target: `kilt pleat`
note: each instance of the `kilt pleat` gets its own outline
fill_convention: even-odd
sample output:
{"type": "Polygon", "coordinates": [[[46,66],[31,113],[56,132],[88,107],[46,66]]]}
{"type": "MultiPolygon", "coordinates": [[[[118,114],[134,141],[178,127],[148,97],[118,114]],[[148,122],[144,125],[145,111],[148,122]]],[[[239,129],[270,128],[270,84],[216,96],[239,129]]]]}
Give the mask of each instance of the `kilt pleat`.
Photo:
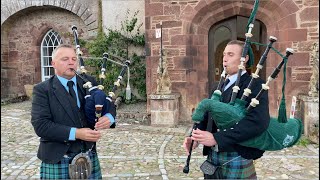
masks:
{"type": "MultiPolygon", "coordinates": [[[[63,157],[59,163],[55,164],[51,164],[42,162],[40,168],[40,179],[70,179],[69,174],[69,165],[74,157],[78,154],[76,153],[71,153],[73,154],[68,154],[68,157],[63,157]]],[[[89,178],[90,179],[102,179],[102,176],[98,156],[96,152],[90,151],[89,156],[92,162],[92,172],[89,178]]]]}
{"type": "Polygon", "coordinates": [[[212,154],[212,163],[217,166],[222,166],[221,168],[224,179],[257,179],[255,168],[253,162],[253,160],[249,160],[242,157],[237,157],[240,155],[236,152],[217,152],[213,151],[212,154]]]}

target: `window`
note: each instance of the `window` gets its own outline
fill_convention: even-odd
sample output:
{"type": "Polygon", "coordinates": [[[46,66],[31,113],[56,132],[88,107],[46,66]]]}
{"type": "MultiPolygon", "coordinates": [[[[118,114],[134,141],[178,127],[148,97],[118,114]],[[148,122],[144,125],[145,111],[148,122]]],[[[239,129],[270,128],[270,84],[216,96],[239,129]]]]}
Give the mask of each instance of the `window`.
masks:
{"type": "Polygon", "coordinates": [[[51,64],[52,58],[52,52],[54,49],[56,47],[62,43],[62,41],[60,35],[56,32],[51,29],[51,30],[48,31],[44,37],[41,44],[41,77],[42,81],[44,81],[48,79],[53,75],[54,75],[54,70],[51,64]]]}

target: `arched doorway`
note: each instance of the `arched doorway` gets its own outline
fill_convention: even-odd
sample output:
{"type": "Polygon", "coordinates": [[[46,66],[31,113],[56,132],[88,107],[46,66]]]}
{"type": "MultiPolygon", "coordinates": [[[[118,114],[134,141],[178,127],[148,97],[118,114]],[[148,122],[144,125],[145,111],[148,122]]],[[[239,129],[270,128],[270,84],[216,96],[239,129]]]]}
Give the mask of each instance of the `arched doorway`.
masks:
{"type": "MultiPolygon", "coordinates": [[[[218,83],[223,69],[222,64],[223,51],[227,43],[231,40],[238,40],[245,41],[246,26],[248,21],[248,17],[238,16],[233,16],[233,17],[226,19],[215,24],[210,28],[208,36],[208,67],[209,93],[213,89],[214,85],[218,83]]],[[[266,35],[266,28],[264,24],[260,21],[256,20],[254,24],[254,27],[252,31],[253,36],[250,40],[254,42],[266,43],[267,38],[266,35]]],[[[256,66],[262,54],[265,49],[264,47],[260,47],[256,45],[251,45],[254,55],[254,65],[246,69],[250,73],[256,71],[256,66]]],[[[262,79],[266,80],[266,72],[264,67],[259,74],[262,79]]]]}

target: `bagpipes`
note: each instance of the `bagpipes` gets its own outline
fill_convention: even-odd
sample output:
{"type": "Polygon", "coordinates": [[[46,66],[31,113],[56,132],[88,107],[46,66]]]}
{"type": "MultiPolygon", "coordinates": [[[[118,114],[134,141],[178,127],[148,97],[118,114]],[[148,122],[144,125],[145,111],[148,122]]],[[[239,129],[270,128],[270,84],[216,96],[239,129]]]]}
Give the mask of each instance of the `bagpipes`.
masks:
{"type": "MultiPolygon", "coordinates": [[[[116,110],[113,100],[115,99],[115,92],[120,85],[120,83],[123,78],[123,76],[127,69],[131,62],[128,60],[125,61],[125,65],[124,63],[117,79],[114,83],[112,90],[106,95],[104,91],[103,81],[105,78],[106,66],[109,55],[106,53],[103,54],[103,62],[101,70],[101,74],[99,75],[100,83],[98,86],[93,86],[92,82],[89,81],[85,76],[86,71],[84,62],[82,56],[82,52],[80,51],[80,47],[78,38],[77,27],[72,25],[72,30],[73,32],[77,50],[76,51],[79,61],[80,70],[81,74],[80,74],[75,70],[73,70],[77,76],[81,78],[85,82],[83,86],[86,90],[85,103],[85,112],[87,120],[89,124],[94,125],[99,118],[103,115],[112,111],[115,116],[116,110]]],[[[115,127],[115,123],[109,127],[114,128],[115,127]]]]}
{"type": "MultiPolygon", "coordinates": [[[[104,92],[103,80],[105,79],[106,65],[108,58],[108,54],[106,53],[103,54],[103,62],[101,70],[101,74],[99,76],[100,84],[96,86],[93,86],[92,82],[87,79],[85,67],[79,42],[78,38],[77,27],[72,25],[72,29],[74,36],[76,47],[76,52],[78,61],[79,59],[80,73],[79,73],[74,69],[72,69],[76,75],[84,81],[83,87],[85,88],[86,92],[84,109],[86,118],[89,125],[94,126],[96,122],[101,116],[111,112],[115,119],[116,109],[113,100],[115,93],[114,93],[120,85],[120,82],[126,70],[130,64],[130,62],[128,59],[123,66],[119,76],[112,89],[107,96],[104,92]]],[[[71,179],[86,179],[91,176],[92,170],[92,162],[88,154],[92,149],[95,145],[94,143],[91,148],[85,153],[82,152],[76,155],[69,166],[69,175],[71,179]]],[[[110,128],[115,128],[116,122],[110,125],[110,128]]]]}
{"type": "MultiPolygon", "coordinates": [[[[255,0],[254,8],[250,16],[248,24],[249,26],[247,33],[245,34],[246,38],[241,57],[240,62],[237,79],[233,88],[231,99],[229,103],[225,103],[221,102],[221,87],[225,79],[225,71],[222,72],[218,87],[214,92],[210,99],[205,99],[200,102],[192,115],[192,119],[196,124],[204,120],[204,116],[209,111],[218,129],[223,130],[230,128],[240,121],[254,108],[259,105],[259,99],[263,93],[268,91],[270,82],[276,78],[283,66],[284,66],[283,73],[284,78],[283,82],[282,93],[283,97],[279,109],[279,114],[277,118],[273,117],[270,118],[270,122],[268,128],[263,133],[258,136],[243,142],[237,143],[243,146],[255,148],[266,151],[275,151],[290,147],[297,143],[302,134],[303,126],[301,120],[293,118],[287,119],[286,115],[284,94],[286,73],[285,68],[289,56],[293,54],[293,50],[287,47],[285,56],[278,52],[272,45],[277,39],[271,36],[269,39],[269,43],[265,51],[261,57],[256,70],[251,76],[251,79],[241,98],[237,99],[237,94],[240,89],[239,84],[242,71],[245,69],[244,64],[251,43],[260,45],[262,44],[250,42],[251,34],[255,17],[259,2],[258,0],[255,0]],[[270,49],[274,50],[278,54],[282,57],[282,60],[267,79],[267,82],[261,85],[261,89],[255,97],[251,99],[251,101],[246,108],[247,101],[246,100],[251,93],[251,89],[254,83],[255,79],[259,77],[258,73],[262,68],[270,49]]],[[[190,157],[188,158],[183,172],[188,173],[190,157]]],[[[191,150],[189,155],[191,157],[191,150]]]]}

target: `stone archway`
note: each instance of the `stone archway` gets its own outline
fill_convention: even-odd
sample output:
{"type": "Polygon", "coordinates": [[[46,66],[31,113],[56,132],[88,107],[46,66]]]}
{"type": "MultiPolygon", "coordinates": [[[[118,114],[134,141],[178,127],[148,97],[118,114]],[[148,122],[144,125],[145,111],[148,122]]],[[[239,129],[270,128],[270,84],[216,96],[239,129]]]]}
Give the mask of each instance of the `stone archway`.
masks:
{"type": "MultiPolygon", "coordinates": [[[[173,91],[181,93],[180,104],[180,121],[189,121],[192,110],[200,100],[208,96],[208,80],[207,76],[208,68],[207,60],[208,52],[208,32],[211,26],[217,22],[232,16],[238,15],[249,17],[255,0],[243,1],[194,0],[196,1],[170,2],[172,1],[146,1],[145,7],[146,27],[147,93],[150,94],[155,90],[155,75],[152,73],[157,66],[159,57],[158,56],[159,42],[154,36],[157,25],[160,21],[163,22],[165,42],[164,46],[172,51],[168,56],[169,64],[169,72],[172,83],[173,91]]],[[[267,31],[265,37],[272,35],[278,38],[275,48],[284,53],[287,47],[293,47],[296,52],[290,59],[287,66],[287,89],[298,89],[300,93],[305,91],[299,88],[309,84],[311,74],[310,57],[312,44],[317,41],[319,36],[318,20],[319,14],[318,7],[320,3],[316,0],[303,1],[287,0],[269,0],[267,1],[261,1],[256,18],[266,25],[267,31]]],[[[275,115],[277,112],[277,100],[281,95],[281,89],[282,79],[281,76],[274,81],[269,92],[270,113],[275,115]]],[[[270,52],[266,66],[266,75],[270,74],[281,59],[280,56],[270,52]]],[[[292,91],[285,92],[290,96],[292,91]]]]}
{"type": "Polygon", "coordinates": [[[43,37],[48,30],[52,29],[60,33],[64,43],[73,44],[73,37],[71,28],[72,24],[78,26],[79,37],[88,37],[89,32],[85,23],[79,16],[68,10],[51,6],[33,6],[22,10],[17,11],[16,13],[12,15],[2,24],[1,29],[2,40],[1,49],[1,74],[2,72],[1,81],[2,84],[1,89],[1,99],[10,99],[19,97],[25,95],[24,85],[29,84],[35,84],[41,82],[40,45],[43,37]]]}
{"type": "MultiPolygon", "coordinates": [[[[267,28],[267,37],[271,36],[276,36],[278,40],[274,47],[284,54],[285,54],[285,49],[294,47],[294,42],[301,41],[307,41],[307,28],[298,28],[297,21],[298,12],[299,8],[294,1],[274,0],[268,1],[261,1],[256,18],[265,24],[267,28]]],[[[182,24],[187,27],[188,32],[185,34],[191,34],[190,37],[192,42],[205,39],[212,24],[236,15],[240,15],[249,17],[253,7],[254,1],[245,1],[241,2],[235,1],[201,1],[194,7],[190,6],[186,6],[181,14],[182,24]]],[[[269,91],[270,113],[274,115],[277,114],[277,98],[281,96],[281,91],[282,77],[280,76],[271,87],[269,91]]],[[[271,52],[265,67],[267,76],[271,73],[274,68],[281,59],[282,58],[275,53],[271,52]]],[[[199,85],[207,84],[208,79],[203,78],[203,73],[208,71],[207,67],[203,66],[197,69],[195,77],[198,78],[199,85]]],[[[198,51],[197,58],[194,58],[194,64],[206,64],[208,52],[204,51],[198,51]]],[[[300,82],[295,83],[299,86],[294,86],[292,81],[291,74],[289,74],[287,80],[287,89],[298,88],[307,84],[307,82],[302,83],[300,82]]],[[[201,44],[194,44],[189,48],[194,49],[208,49],[208,42],[204,40],[205,43],[201,44]]],[[[198,100],[194,102],[189,102],[188,106],[194,107],[200,99],[207,97],[200,93],[198,93],[198,100]]],[[[289,60],[293,62],[299,59],[299,56],[292,56],[289,60]]],[[[304,66],[309,66],[309,57],[304,60],[304,66]]],[[[287,69],[291,69],[291,68],[289,63],[287,69]]],[[[292,96],[288,90],[288,96],[292,96]]],[[[201,92],[205,91],[203,88],[201,92]]]]}
{"type": "Polygon", "coordinates": [[[86,24],[88,31],[93,31],[97,29],[98,27],[98,6],[99,6],[97,1],[75,0],[26,0],[22,1],[18,0],[5,0],[1,2],[1,25],[11,16],[20,11],[31,7],[42,7],[49,6],[61,8],[69,11],[75,14],[82,19],[85,24],[86,24]]]}

